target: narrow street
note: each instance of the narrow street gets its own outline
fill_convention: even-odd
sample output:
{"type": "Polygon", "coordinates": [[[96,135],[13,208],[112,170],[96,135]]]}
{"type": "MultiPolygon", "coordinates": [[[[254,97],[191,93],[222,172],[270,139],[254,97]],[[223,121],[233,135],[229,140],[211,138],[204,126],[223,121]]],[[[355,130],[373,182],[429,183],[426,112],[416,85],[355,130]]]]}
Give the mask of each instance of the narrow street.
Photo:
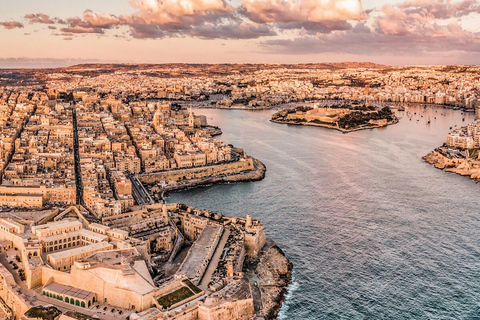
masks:
{"type": "Polygon", "coordinates": [[[83,204],[83,187],[81,175],[80,159],[79,150],[79,144],[77,124],[76,106],[74,101],[73,106],[72,112],[73,118],[73,126],[74,150],[75,172],[76,194],[76,204],[83,204]]]}

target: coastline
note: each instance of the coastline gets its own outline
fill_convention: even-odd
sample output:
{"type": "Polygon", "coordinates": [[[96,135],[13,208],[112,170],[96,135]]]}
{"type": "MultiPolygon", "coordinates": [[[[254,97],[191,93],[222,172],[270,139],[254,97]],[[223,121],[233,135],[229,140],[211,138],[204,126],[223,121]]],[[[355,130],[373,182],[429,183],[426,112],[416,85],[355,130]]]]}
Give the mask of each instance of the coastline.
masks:
{"type": "Polygon", "coordinates": [[[436,168],[446,172],[453,173],[463,176],[466,176],[473,180],[477,183],[480,182],[480,167],[478,164],[474,164],[470,162],[466,159],[451,159],[445,156],[441,152],[434,150],[422,158],[423,160],[432,165],[436,168]]]}
{"type": "Polygon", "coordinates": [[[275,123],[282,124],[294,125],[313,126],[320,127],[337,130],[343,133],[348,133],[363,130],[379,128],[385,127],[396,124],[400,121],[396,118],[385,125],[370,125],[367,127],[359,127],[350,129],[346,129],[340,128],[339,127],[327,124],[314,123],[310,122],[303,122],[285,121],[270,119],[270,121],[275,123]]]}
{"type": "MultiPolygon", "coordinates": [[[[272,239],[267,239],[267,242],[260,252],[258,257],[254,260],[245,262],[244,268],[251,285],[252,291],[257,299],[255,305],[262,306],[255,310],[255,316],[250,319],[261,320],[275,320],[286,298],[288,292],[288,288],[292,281],[293,264],[288,258],[280,247],[272,239]]],[[[253,170],[223,177],[192,179],[185,184],[161,188],[156,194],[160,194],[161,201],[165,201],[165,196],[168,192],[177,191],[181,192],[192,188],[222,183],[239,182],[248,182],[259,181],[265,178],[266,166],[258,159],[251,157],[255,166],[255,170],[253,170]]]]}
{"type": "Polygon", "coordinates": [[[288,287],[292,282],[293,263],[288,259],[280,247],[271,239],[267,239],[265,246],[260,252],[258,258],[253,261],[246,262],[246,275],[249,279],[252,290],[259,300],[258,302],[262,306],[255,310],[256,315],[255,320],[263,319],[266,320],[276,320],[288,292],[288,287]]]}
{"type": "Polygon", "coordinates": [[[215,177],[206,177],[191,179],[183,183],[164,187],[160,188],[154,191],[153,188],[156,188],[150,183],[145,185],[149,187],[149,188],[152,195],[159,194],[160,196],[160,200],[164,202],[164,197],[166,193],[174,191],[182,191],[200,186],[204,186],[223,183],[242,182],[251,182],[263,180],[265,176],[267,170],[265,165],[259,160],[255,158],[250,157],[253,161],[254,167],[255,169],[253,170],[241,172],[230,175],[221,176],[215,177]]]}

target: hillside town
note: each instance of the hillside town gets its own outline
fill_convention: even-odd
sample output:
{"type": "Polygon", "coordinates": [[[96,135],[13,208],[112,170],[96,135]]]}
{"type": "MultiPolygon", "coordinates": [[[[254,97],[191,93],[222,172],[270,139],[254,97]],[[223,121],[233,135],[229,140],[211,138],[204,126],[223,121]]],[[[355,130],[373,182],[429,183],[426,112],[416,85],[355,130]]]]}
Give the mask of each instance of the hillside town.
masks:
{"type": "MultiPolygon", "coordinates": [[[[70,102],[60,101],[40,92],[31,95],[31,99],[19,95],[8,93],[8,99],[1,99],[0,164],[1,181],[0,190],[0,206],[23,208],[42,208],[46,206],[62,206],[80,203],[92,214],[99,219],[105,216],[117,215],[130,210],[136,204],[151,203],[151,197],[139,183],[140,175],[151,175],[157,172],[173,172],[186,176],[185,169],[213,167],[213,171],[222,166],[237,166],[237,170],[227,172],[233,174],[253,169],[253,160],[242,151],[215,138],[221,132],[219,128],[209,126],[205,116],[195,116],[191,110],[173,109],[171,103],[147,102],[133,102],[127,104],[111,97],[94,100],[85,92],[75,92],[70,102]]],[[[167,185],[171,180],[162,180],[163,185],[167,185]]]]}
{"type": "MultiPolygon", "coordinates": [[[[177,203],[165,203],[165,193],[218,182],[254,181],[263,179],[266,169],[262,162],[246,154],[244,150],[218,139],[222,129],[209,124],[207,117],[198,114],[198,107],[237,109],[282,109],[272,116],[275,122],[325,126],[344,131],[381,127],[399,122],[388,105],[402,103],[437,104],[480,114],[478,67],[391,67],[369,64],[314,65],[88,65],[49,70],[0,70],[0,312],[4,319],[121,319],[144,320],[171,319],[189,320],[234,319],[275,319],[292,278],[292,265],[273,241],[266,239],[264,226],[247,214],[245,218],[231,217],[177,203]]],[[[446,143],[425,159],[437,167],[480,179],[480,119],[464,128],[456,128],[448,135],[446,143]]]]}
{"type": "Polygon", "coordinates": [[[439,169],[469,177],[477,182],[480,182],[480,110],[476,110],[475,115],[475,120],[465,126],[457,128],[450,128],[451,130],[446,137],[446,142],[441,146],[437,148],[427,155],[423,157],[428,163],[432,164],[439,169]]]}
{"type": "Polygon", "coordinates": [[[456,108],[472,109],[480,105],[480,66],[386,66],[367,63],[333,63],[329,64],[258,64],[204,65],[175,64],[153,65],[122,64],[116,65],[79,65],[73,67],[43,70],[41,69],[24,71],[25,78],[18,77],[13,69],[0,71],[0,84],[8,88],[20,85],[27,90],[43,88],[58,92],[80,91],[84,89],[90,90],[88,99],[95,99],[111,94],[121,99],[153,99],[179,102],[186,105],[232,109],[258,109],[281,108],[287,105],[306,101],[331,100],[343,100],[366,101],[373,104],[396,103],[418,103],[446,105],[456,108]]]}
{"type": "Polygon", "coordinates": [[[64,92],[57,90],[38,91],[10,90],[2,88],[0,103],[0,318],[7,319],[72,319],[225,319],[272,319],[278,311],[291,278],[292,265],[274,242],[266,239],[264,226],[249,215],[244,218],[230,217],[176,203],[165,204],[164,192],[216,181],[248,181],[262,179],[265,173],[264,165],[243,151],[216,138],[221,132],[220,128],[209,125],[206,117],[168,101],[125,100],[114,94],[107,94],[102,98],[93,91],[64,92]]]}

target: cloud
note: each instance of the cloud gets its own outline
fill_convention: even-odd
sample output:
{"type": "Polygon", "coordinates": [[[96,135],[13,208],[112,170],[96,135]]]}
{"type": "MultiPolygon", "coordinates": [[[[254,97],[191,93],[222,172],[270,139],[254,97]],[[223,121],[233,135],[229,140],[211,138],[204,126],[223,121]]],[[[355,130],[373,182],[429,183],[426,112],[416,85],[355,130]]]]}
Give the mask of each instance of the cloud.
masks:
{"type": "Polygon", "coordinates": [[[419,55],[426,56],[439,52],[446,53],[451,52],[480,53],[480,32],[472,32],[464,29],[458,19],[450,19],[450,17],[461,15],[460,11],[465,12],[466,7],[458,4],[448,3],[454,10],[447,15],[441,14],[430,7],[424,7],[431,5],[433,1],[427,0],[402,2],[398,5],[386,5],[367,22],[357,23],[353,28],[342,31],[334,31],[329,34],[313,33],[291,39],[275,39],[261,42],[267,52],[287,53],[294,54],[336,53],[369,55],[373,54],[390,55],[419,55]],[[423,10],[418,10],[421,6],[423,10]],[[435,11],[437,16],[432,12],[435,11]]]}
{"type": "Polygon", "coordinates": [[[269,23],[312,22],[337,21],[348,20],[361,20],[365,17],[360,0],[267,0],[243,0],[240,12],[254,22],[261,23],[269,23]]]}
{"type": "Polygon", "coordinates": [[[222,24],[222,20],[229,20],[234,19],[233,15],[235,8],[228,4],[223,0],[188,0],[184,1],[170,0],[131,0],[130,3],[137,11],[131,15],[121,16],[123,23],[129,25],[131,30],[131,35],[135,38],[162,38],[166,36],[178,35],[182,33],[188,34],[194,27],[204,25],[206,28],[210,23],[218,24],[222,24]]]}
{"type": "Polygon", "coordinates": [[[396,5],[386,5],[381,10],[381,15],[376,18],[373,23],[376,30],[379,33],[391,35],[404,36],[414,35],[418,38],[435,37],[444,37],[451,36],[463,38],[474,38],[479,36],[464,30],[457,20],[453,21],[451,19],[466,15],[480,9],[480,5],[476,1],[468,0],[458,2],[448,1],[437,1],[434,3],[430,0],[420,0],[416,3],[410,0],[396,5]]]}
{"type": "Polygon", "coordinates": [[[190,33],[191,36],[197,37],[205,39],[253,39],[261,37],[270,36],[275,36],[277,33],[267,26],[263,24],[261,25],[255,23],[249,22],[243,22],[239,23],[235,23],[219,25],[213,24],[208,24],[193,28],[190,33]]]}
{"type": "MultiPolygon", "coordinates": [[[[101,14],[86,9],[81,17],[74,17],[66,19],[52,18],[44,14],[31,14],[24,16],[32,23],[48,23],[53,35],[65,38],[73,38],[79,35],[94,34],[101,37],[107,31],[121,28],[119,32],[112,32],[110,36],[128,39],[159,39],[173,37],[193,37],[203,39],[252,39],[267,38],[259,44],[265,52],[274,53],[303,54],[325,53],[372,54],[398,54],[425,55],[438,51],[480,53],[480,33],[466,30],[462,25],[462,17],[480,14],[480,0],[407,0],[397,3],[385,5],[381,8],[364,11],[360,0],[129,0],[134,13],[121,15],[101,14]]],[[[7,28],[24,27],[13,22],[0,23],[7,28]]]]}
{"type": "Polygon", "coordinates": [[[125,19],[138,23],[145,24],[168,25],[186,22],[202,21],[213,15],[221,15],[235,11],[235,8],[228,4],[223,0],[188,0],[184,1],[172,0],[131,0],[130,3],[137,11],[131,16],[125,19]]]}
{"type": "Polygon", "coordinates": [[[284,30],[304,30],[307,34],[314,35],[318,33],[330,33],[334,31],[342,30],[343,31],[352,29],[352,24],[346,21],[326,21],[322,22],[299,22],[279,23],[276,25],[279,29],[284,30]]]}
{"type": "Polygon", "coordinates": [[[122,24],[122,19],[114,15],[108,14],[104,14],[100,15],[95,13],[90,10],[86,10],[83,14],[83,19],[76,17],[70,18],[66,20],[67,27],[61,28],[61,32],[66,32],[78,34],[81,33],[92,33],[103,34],[105,29],[109,29],[117,26],[122,24]]]}
{"type": "Polygon", "coordinates": [[[480,3],[476,0],[462,0],[458,1],[446,0],[408,0],[401,3],[397,4],[397,8],[404,9],[406,13],[411,14],[415,13],[420,14],[429,15],[437,19],[442,19],[457,18],[466,16],[472,13],[480,13],[480,3]]]}
{"type": "Polygon", "coordinates": [[[49,15],[43,14],[44,13],[39,13],[37,14],[29,14],[25,15],[25,19],[28,19],[30,23],[53,24],[56,22],[54,20],[50,19],[49,15]]]}
{"type": "Polygon", "coordinates": [[[0,26],[2,26],[6,29],[10,29],[19,28],[23,28],[24,26],[23,24],[17,21],[6,21],[4,22],[0,22],[0,26]]]}

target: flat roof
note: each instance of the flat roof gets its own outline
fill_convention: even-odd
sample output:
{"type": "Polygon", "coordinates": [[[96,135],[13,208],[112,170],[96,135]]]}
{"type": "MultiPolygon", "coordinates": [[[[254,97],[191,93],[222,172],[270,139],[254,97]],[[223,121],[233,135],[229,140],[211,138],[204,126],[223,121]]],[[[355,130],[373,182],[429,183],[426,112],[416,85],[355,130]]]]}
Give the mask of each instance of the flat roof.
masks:
{"type": "Polygon", "coordinates": [[[70,226],[78,226],[78,225],[82,226],[81,222],[77,220],[61,220],[59,221],[45,224],[31,227],[33,231],[34,229],[36,233],[37,230],[41,230],[43,231],[48,230],[48,231],[52,230],[56,230],[62,228],[64,228],[70,226]]]}
{"type": "Polygon", "coordinates": [[[91,292],[69,286],[64,285],[57,283],[53,282],[43,287],[45,288],[44,289],[60,294],[66,295],[83,300],[88,300],[94,296],[95,294],[91,292]]]}
{"type": "Polygon", "coordinates": [[[46,237],[42,237],[41,241],[47,242],[64,239],[65,238],[71,237],[75,237],[81,234],[77,231],[75,232],[67,233],[63,233],[59,235],[48,236],[46,237]]]}
{"type": "Polygon", "coordinates": [[[13,224],[8,221],[2,219],[1,221],[0,219],[0,225],[5,227],[5,228],[9,229],[13,227],[18,227],[18,225],[15,225],[13,224]]]}
{"type": "Polygon", "coordinates": [[[95,232],[85,229],[79,229],[81,230],[77,231],[80,235],[85,236],[96,239],[100,241],[104,241],[108,240],[108,236],[100,233],[95,232]]]}
{"type": "Polygon", "coordinates": [[[50,257],[54,259],[59,259],[66,258],[78,255],[84,253],[89,253],[95,250],[107,249],[107,248],[112,246],[112,245],[106,242],[101,242],[93,244],[87,246],[79,247],[68,250],[49,254],[49,258],[50,257]]]}
{"type": "Polygon", "coordinates": [[[89,228],[96,228],[106,230],[110,229],[110,227],[100,224],[96,223],[90,223],[89,226],[89,228]]]}

